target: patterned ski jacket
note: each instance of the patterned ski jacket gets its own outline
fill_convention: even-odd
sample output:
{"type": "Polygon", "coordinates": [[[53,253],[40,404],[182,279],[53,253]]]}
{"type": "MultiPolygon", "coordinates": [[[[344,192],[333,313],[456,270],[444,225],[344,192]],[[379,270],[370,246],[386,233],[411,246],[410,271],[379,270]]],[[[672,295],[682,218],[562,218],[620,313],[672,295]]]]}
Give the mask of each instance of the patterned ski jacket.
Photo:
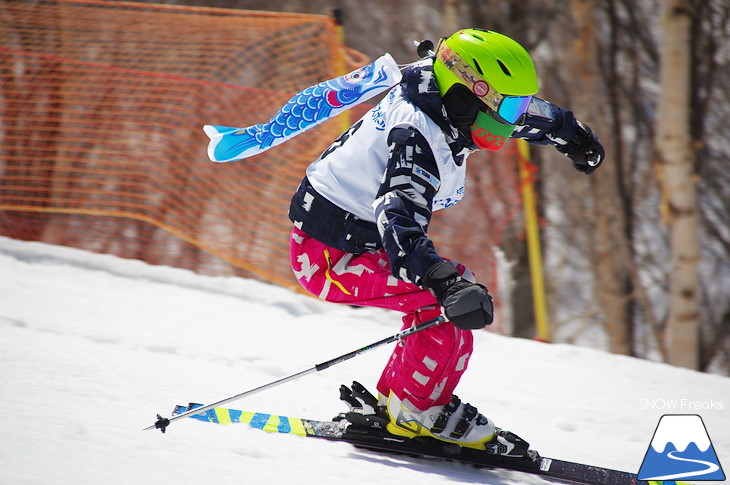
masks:
{"type": "MultiPolygon", "coordinates": [[[[307,168],[306,175],[292,199],[289,211],[290,220],[308,235],[331,247],[355,254],[385,247],[393,276],[417,285],[429,267],[441,260],[427,234],[432,212],[449,207],[460,201],[464,194],[467,156],[477,149],[470,138],[464,137],[448,118],[433,75],[433,58],[426,58],[408,67],[400,84],[392,89],[380,103],[370,110],[344,133],[307,168]]],[[[575,134],[575,122],[569,112],[544,102],[543,110],[552,109],[553,113],[536,113],[534,122],[527,116],[526,126],[519,126],[514,135],[539,144],[563,144],[575,134]]]]}

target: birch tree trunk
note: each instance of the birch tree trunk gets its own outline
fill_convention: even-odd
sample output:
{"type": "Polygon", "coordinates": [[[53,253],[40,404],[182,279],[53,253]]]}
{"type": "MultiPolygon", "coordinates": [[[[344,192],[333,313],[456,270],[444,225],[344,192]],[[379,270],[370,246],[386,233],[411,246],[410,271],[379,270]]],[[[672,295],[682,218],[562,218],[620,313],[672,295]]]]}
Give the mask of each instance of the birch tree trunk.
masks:
{"type": "Polygon", "coordinates": [[[684,0],[662,0],[660,24],[662,34],[659,107],[657,114],[656,147],[659,160],[660,174],[668,226],[671,257],[670,290],[668,319],[665,332],[665,345],[668,363],[695,369],[699,366],[699,274],[698,265],[700,256],[699,243],[699,222],[691,143],[689,98],[690,94],[690,8],[684,0]]]}

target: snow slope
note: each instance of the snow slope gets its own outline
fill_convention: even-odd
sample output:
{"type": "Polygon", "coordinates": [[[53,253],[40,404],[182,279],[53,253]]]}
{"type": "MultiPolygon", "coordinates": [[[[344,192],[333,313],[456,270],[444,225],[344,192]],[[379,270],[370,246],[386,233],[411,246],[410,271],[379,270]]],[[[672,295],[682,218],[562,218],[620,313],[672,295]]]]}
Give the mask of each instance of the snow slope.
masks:
{"type": "MultiPolygon", "coordinates": [[[[168,416],[175,403],[212,402],[311,366],[395,333],[400,327],[398,315],[378,310],[341,307],[254,281],[228,277],[203,277],[186,271],[59,247],[0,238],[0,483],[5,484],[342,484],[542,483],[539,479],[509,472],[489,472],[458,465],[378,455],[341,444],[268,434],[239,425],[222,427],[190,420],[175,421],[165,435],[140,429],[154,422],[156,412],[168,416]]],[[[476,352],[458,393],[503,427],[514,430],[545,455],[637,472],[662,413],[696,413],[702,415],[722,465],[730,469],[730,379],[577,347],[513,339],[482,331],[476,333],[476,352]]],[[[391,349],[385,347],[308,377],[231,404],[233,408],[325,419],[345,409],[338,400],[338,385],[357,379],[372,388],[391,349]]]]}

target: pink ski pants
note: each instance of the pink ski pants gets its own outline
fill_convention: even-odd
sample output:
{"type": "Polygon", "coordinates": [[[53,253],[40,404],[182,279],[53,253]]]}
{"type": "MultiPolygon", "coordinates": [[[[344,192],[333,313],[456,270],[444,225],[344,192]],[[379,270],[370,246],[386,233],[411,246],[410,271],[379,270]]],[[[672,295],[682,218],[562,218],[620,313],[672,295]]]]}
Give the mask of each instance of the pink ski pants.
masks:
{"type": "MultiPolygon", "coordinates": [[[[386,252],[380,249],[357,255],[326,246],[294,227],[290,241],[291,264],[296,277],[304,288],[321,299],[332,302],[397,310],[404,313],[403,322],[404,329],[439,316],[442,310],[431,293],[413,284],[407,283],[392,276],[386,252]]],[[[435,405],[442,405],[449,402],[456,386],[467,367],[473,344],[472,332],[457,329],[449,321],[412,335],[397,344],[377,384],[377,391],[386,396],[392,390],[398,398],[416,408],[423,410],[435,405]]],[[[456,267],[467,279],[473,279],[471,273],[461,264],[456,267]]]]}

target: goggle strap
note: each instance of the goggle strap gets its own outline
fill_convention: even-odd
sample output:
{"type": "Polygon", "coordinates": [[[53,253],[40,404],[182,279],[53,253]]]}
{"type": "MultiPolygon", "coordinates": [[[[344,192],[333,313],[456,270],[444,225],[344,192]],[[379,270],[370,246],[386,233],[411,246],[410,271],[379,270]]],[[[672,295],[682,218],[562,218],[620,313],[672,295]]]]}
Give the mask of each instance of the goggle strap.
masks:
{"type": "Polygon", "coordinates": [[[506,96],[498,92],[479,74],[446,44],[443,38],[439,41],[436,50],[436,58],[441,62],[458,78],[499,118],[507,124],[514,125],[524,114],[532,96],[506,96]]]}
{"type": "Polygon", "coordinates": [[[503,98],[503,96],[495,90],[472,68],[445,43],[442,38],[438,45],[436,55],[437,59],[441,62],[458,78],[481,100],[492,110],[496,113],[503,98]]]}

